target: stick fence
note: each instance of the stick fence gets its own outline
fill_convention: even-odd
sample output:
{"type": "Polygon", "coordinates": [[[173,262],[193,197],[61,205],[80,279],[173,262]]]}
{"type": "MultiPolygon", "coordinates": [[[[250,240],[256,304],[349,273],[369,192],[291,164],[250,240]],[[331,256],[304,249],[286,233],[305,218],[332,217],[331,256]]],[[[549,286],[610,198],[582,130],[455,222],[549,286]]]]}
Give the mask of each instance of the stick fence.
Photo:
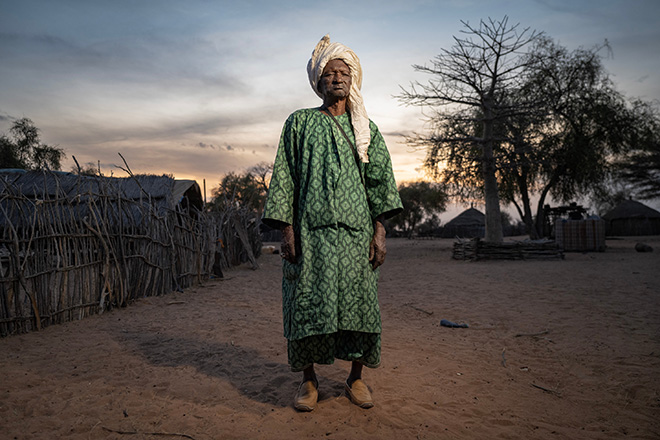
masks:
{"type": "MultiPolygon", "coordinates": [[[[43,178],[27,190],[8,179],[0,179],[0,302],[0,336],[27,332],[127,305],[139,298],[160,295],[206,281],[212,274],[214,267],[223,269],[250,260],[254,268],[261,244],[258,235],[250,234],[245,216],[237,208],[217,216],[191,209],[183,211],[165,197],[152,197],[142,189],[138,195],[127,194],[126,182],[119,179],[98,177],[92,178],[43,172],[43,178]],[[78,179],[73,189],[71,178],[78,179]],[[246,239],[249,246],[244,250],[246,239]]],[[[137,176],[161,179],[151,183],[168,186],[174,180],[168,177],[137,176]]]]}

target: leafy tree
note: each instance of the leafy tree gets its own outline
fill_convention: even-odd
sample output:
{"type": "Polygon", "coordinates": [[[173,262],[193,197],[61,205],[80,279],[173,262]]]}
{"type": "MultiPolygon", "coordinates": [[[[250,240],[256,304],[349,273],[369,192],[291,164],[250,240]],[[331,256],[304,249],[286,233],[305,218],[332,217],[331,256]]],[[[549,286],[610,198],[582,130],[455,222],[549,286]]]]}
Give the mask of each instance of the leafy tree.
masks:
{"type": "Polygon", "coordinates": [[[256,213],[261,213],[265,203],[267,193],[269,178],[269,174],[272,173],[272,164],[260,163],[248,169],[245,173],[239,174],[231,172],[224,176],[218,186],[212,190],[212,200],[210,204],[210,209],[215,210],[224,210],[227,206],[232,205],[244,207],[256,213]]]}
{"type": "Polygon", "coordinates": [[[519,88],[523,71],[536,63],[534,58],[523,56],[523,51],[542,35],[528,28],[519,30],[517,25],[510,26],[506,15],[501,21],[481,21],[479,27],[474,27],[463,21],[465,38],[454,37],[454,45],[449,49],[444,49],[432,62],[432,67],[415,65],[415,70],[434,76],[427,84],[414,83],[409,91],[404,90],[400,98],[404,103],[431,107],[434,112],[430,120],[435,127],[431,136],[414,138],[413,143],[430,145],[426,165],[434,170],[448,162],[457,161],[452,165],[458,172],[443,181],[460,190],[464,176],[471,180],[472,188],[479,187],[486,206],[486,241],[501,242],[503,238],[500,210],[495,150],[497,141],[495,127],[498,121],[519,113],[530,105],[527,101],[512,101],[507,99],[509,90],[519,88]]]}
{"type": "Polygon", "coordinates": [[[437,232],[441,225],[441,221],[438,215],[434,213],[430,217],[426,218],[423,222],[418,225],[416,229],[419,236],[433,236],[437,232]]]}
{"type": "Polygon", "coordinates": [[[409,237],[411,237],[420,223],[425,219],[432,219],[434,215],[444,211],[447,201],[447,197],[442,187],[438,184],[425,181],[415,181],[417,182],[404,183],[400,184],[398,189],[403,205],[403,211],[398,215],[387,221],[390,227],[394,227],[400,229],[409,237]]]}
{"type": "Polygon", "coordinates": [[[514,221],[512,217],[508,212],[503,210],[501,213],[501,217],[503,226],[504,236],[513,236],[522,235],[526,232],[526,228],[524,224],[520,221],[514,221]]]}
{"type": "Polygon", "coordinates": [[[633,104],[638,116],[636,126],[640,133],[640,139],[630,151],[625,155],[615,162],[615,175],[629,184],[636,193],[636,197],[642,199],[651,199],[660,198],[660,140],[657,135],[660,131],[660,120],[657,107],[638,101],[633,104]]]}
{"type": "Polygon", "coordinates": [[[9,135],[3,134],[0,138],[0,168],[18,168],[32,170],[42,169],[61,170],[61,162],[65,156],[63,149],[46,145],[42,143],[39,137],[39,130],[35,127],[33,122],[28,118],[22,118],[15,121],[9,131],[9,135]]]}
{"type": "MultiPolygon", "coordinates": [[[[633,148],[652,165],[652,151],[658,140],[658,122],[649,105],[639,102],[630,102],[615,89],[602,63],[602,52],[608,45],[572,51],[556,44],[544,35],[532,33],[523,43],[530,44],[525,54],[517,52],[512,68],[500,70],[508,81],[499,80],[490,114],[485,105],[463,104],[432,115],[433,134],[410,139],[413,143],[427,148],[425,168],[452,190],[451,195],[465,199],[485,195],[486,203],[487,235],[494,212],[489,205],[489,172],[484,172],[489,161],[493,166],[499,200],[514,204],[532,239],[539,237],[544,217],[544,208],[548,197],[564,202],[596,192],[612,176],[614,159],[633,148]],[[535,215],[532,205],[534,198],[538,199],[535,215]],[[492,147],[492,155],[486,154],[492,147]]],[[[462,95],[452,91],[445,70],[435,72],[442,79],[423,90],[427,94],[407,95],[406,99],[415,104],[444,104],[462,95]],[[444,100],[429,98],[435,89],[444,100]]],[[[652,184],[658,173],[629,169],[628,178],[634,176],[652,184]]],[[[502,45],[489,45],[482,41],[484,51],[497,53],[502,45]]],[[[465,61],[469,56],[458,52],[453,58],[465,61]]],[[[486,105],[490,102],[488,96],[477,93],[470,97],[481,96],[486,105]]],[[[481,76],[474,76],[473,83],[484,84],[481,76]]],[[[471,57],[473,66],[479,65],[478,57],[471,57]]],[[[506,19],[496,29],[506,28],[506,19]]],[[[495,241],[488,234],[486,240],[495,241]]]]}
{"type": "Polygon", "coordinates": [[[500,128],[501,140],[498,147],[500,188],[503,199],[514,204],[533,238],[540,236],[547,196],[563,203],[588,194],[594,195],[610,177],[613,170],[613,159],[633,148],[651,143],[657,138],[657,132],[648,128],[651,121],[643,110],[645,104],[628,102],[622,94],[616,90],[603,66],[601,53],[608,43],[589,49],[580,48],[572,52],[546,38],[540,40],[529,56],[536,58],[535,68],[526,72],[523,86],[511,94],[513,100],[531,96],[537,104],[534,110],[506,120],[500,128]],[[531,194],[537,195],[536,222],[532,222],[531,194]]]}
{"type": "Polygon", "coordinates": [[[595,213],[602,216],[624,201],[633,198],[632,187],[625,182],[617,179],[608,179],[608,181],[595,187],[594,188],[590,197],[590,200],[593,205],[595,213]]]}

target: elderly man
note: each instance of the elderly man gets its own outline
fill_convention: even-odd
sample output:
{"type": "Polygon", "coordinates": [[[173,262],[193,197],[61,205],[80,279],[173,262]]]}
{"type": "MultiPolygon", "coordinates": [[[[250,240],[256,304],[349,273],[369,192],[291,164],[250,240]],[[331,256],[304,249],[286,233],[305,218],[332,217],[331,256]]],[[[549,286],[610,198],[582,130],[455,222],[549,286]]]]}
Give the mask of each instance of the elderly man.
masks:
{"type": "Polygon", "coordinates": [[[284,335],[288,341],[288,361],[293,372],[303,371],[303,378],[295,398],[294,407],[301,411],[311,411],[316,407],[319,387],[313,364],[332,364],[335,358],[353,362],[344,388],[351,401],[363,408],[373,407],[373,401],[369,390],[362,380],[362,366],[374,368],[380,364],[381,324],[377,294],[378,268],[384,261],[386,250],[383,220],[401,211],[402,207],[394,178],[389,154],[378,128],[368,119],[361,95],[362,72],[359,60],[353,51],[338,43],[331,43],[328,34],[317,45],[307,66],[311,86],[324,103],[321,107],[299,110],[290,115],[283,128],[263,217],[265,224],[282,230],[283,283],[283,313],[284,335]]]}

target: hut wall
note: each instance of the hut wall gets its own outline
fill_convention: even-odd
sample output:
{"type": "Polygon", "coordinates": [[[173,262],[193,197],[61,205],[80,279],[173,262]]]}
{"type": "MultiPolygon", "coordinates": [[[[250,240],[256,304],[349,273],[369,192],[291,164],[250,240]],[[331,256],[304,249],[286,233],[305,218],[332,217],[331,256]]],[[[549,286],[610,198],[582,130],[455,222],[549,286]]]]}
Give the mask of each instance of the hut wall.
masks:
{"type": "Polygon", "coordinates": [[[0,225],[0,336],[26,332],[127,305],[138,298],[164,294],[174,290],[180,290],[209,278],[215,260],[218,226],[213,218],[203,213],[193,218],[170,209],[157,208],[150,196],[137,200],[124,198],[119,191],[113,192],[111,184],[99,185],[101,194],[68,196],[43,192],[41,198],[25,197],[19,189],[6,184],[0,193],[0,215],[4,218],[0,225]]]}
{"type": "Polygon", "coordinates": [[[636,218],[620,218],[609,221],[607,227],[607,235],[612,236],[637,236],[660,235],[660,219],[656,218],[640,217],[636,218]]]}

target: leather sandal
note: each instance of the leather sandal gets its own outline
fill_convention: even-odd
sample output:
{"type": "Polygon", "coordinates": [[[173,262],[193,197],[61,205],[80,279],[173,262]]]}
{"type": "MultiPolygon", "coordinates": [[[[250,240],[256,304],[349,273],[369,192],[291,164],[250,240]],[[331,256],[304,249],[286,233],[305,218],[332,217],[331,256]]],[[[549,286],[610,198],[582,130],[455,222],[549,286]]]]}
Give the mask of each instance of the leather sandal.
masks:
{"type": "Polygon", "coordinates": [[[365,383],[361,379],[357,379],[350,386],[347,379],[345,383],[345,390],[347,395],[352,402],[362,408],[366,409],[370,408],[374,406],[373,400],[370,392],[365,383]]]}
{"type": "Polygon", "coordinates": [[[304,411],[308,412],[314,410],[317,404],[318,396],[318,381],[313,381],[309,380],[303,382],[300,384],[294,400],[294,408],[299,411],[304,411]]]}

